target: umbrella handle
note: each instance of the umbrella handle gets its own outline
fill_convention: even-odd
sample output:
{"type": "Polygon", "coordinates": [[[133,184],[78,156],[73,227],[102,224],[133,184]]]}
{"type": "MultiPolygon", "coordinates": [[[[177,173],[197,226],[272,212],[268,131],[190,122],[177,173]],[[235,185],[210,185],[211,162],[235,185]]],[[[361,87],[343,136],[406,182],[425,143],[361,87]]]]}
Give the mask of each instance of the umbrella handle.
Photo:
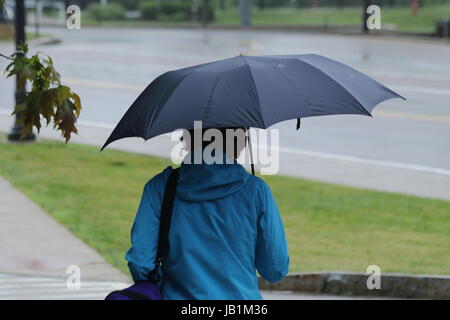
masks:
{"type": "Polygon", "coordinates": [[[247,127],[247,134],[248,144],[250,156],[251,167],[252,175],[255,175],[255,171],[253,157],[252,146],[251,142],[250,127],[247,127]]]}

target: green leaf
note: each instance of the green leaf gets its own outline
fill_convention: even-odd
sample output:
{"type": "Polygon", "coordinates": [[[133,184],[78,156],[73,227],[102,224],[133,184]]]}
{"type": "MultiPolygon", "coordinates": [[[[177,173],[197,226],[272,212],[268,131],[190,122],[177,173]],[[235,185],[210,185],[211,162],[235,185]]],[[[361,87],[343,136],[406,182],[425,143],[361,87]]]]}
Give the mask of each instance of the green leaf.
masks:
{"type": "Polygon", "coordinates": [[[70,139],[72,133],[78,134],[77,127],[76,129],[75,125],[77,118],[75,114],[75,105],[67,98],[57,109],[54,119],[55,119],[54,123],[56,128],[62,132],[62,136],[66,139],[66,144],[70,139]]]}
{"type": "Polygon", "coordinates": [[[66,86],[60,86],[56,88],[57,92],[57,98],[58,104],[62,105],[64,101],[70,98],[71,95],[70,88],[66,86]]]}
{"type": "Polygon", "coordinates": [[[56,97],[56,92],[53,88],[48,90],[44,91],[42,95],[40,113],[46,120],[46,121],[47,126],[51,121],[52,117],[55,115],[56,97]]]}
{"type": "Polygon", "coordinates": [[[73,98],[76,113],[77,117],[79,116],[82,108],[81,103],[80,97],[75,93],[72,92],[71,95],[72,100],[73,98]]]}
{"type": "Polygon", "coordinates": [[[27,106],[27,103],[23,102],[25,103],[21,103],[17,105],[16,105],[11,115],[17,115],[19,113],[24,111],[27,106]]]}
{"type": "Polygon", "coordinates": [[[72,133],[77,133],[76,122],[77,118],[80,114],[82,107],[80,97],[67,86],[61,84],[60,75],[56,70],[50,57],[40,53],[36,53],[30,57],[27,57],[28,49],[27,43],[19,46],[19,50],[9,56],[13,61],[6,66],[5,73],[7,77],[17,76],[19,88],[25,88],[28,81],[31,83],[31,91],[27,92],[19,104],[15,106],[13,113],[17,116],[17,123],[22,126],[21,134],[22,138],[31,133],[34,126],[40,132],[42,118],[46,120],[47,126],[53,121],[54,128],[60,130],[67,143],[69,141],[72,133]]]}

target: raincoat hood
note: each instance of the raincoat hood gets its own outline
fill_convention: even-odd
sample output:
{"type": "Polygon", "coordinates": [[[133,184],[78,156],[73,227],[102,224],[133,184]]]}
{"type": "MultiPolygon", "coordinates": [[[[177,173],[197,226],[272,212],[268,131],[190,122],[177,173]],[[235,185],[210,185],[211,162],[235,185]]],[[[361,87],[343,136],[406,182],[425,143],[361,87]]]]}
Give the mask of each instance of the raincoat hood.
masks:
{"type": "Polygon", "coordinates": [[[199,164],[188,164],[183,162],[180,169],[177,190],[177,197],[183,200],[190,201],[207,201],[226,197],[240,190],[250,175],[239,163],[207,164],[203,163],[199,164]]]}

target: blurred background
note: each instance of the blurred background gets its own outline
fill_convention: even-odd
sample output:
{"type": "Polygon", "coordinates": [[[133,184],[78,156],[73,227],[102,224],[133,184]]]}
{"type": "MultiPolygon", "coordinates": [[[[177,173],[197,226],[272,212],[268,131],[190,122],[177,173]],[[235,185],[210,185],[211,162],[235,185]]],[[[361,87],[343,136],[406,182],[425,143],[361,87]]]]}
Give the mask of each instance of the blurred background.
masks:
{"type": "MultiPolygon", "coordinates": [[[[45,24],[65,24],[65,8],[72,4],[76,4],[82,9],[83,25],[162,26],[170,25],[192,27],[200,25],[208,25],[212,27],[238,27],[244,25],[251,25],[255,28],[278,28],[294,30],[309,28],[316,30],[331,29],[335,28],[349,32],[360,30],[362,10],[369,5],[377,5],[383,8],[383,32],[392,31],[425,34],[441,33],[446,30],[437,30],[437,23],[450,17],[450,2],[446,0],[303,0],[247,0],[243,1],[235,0],[72,0],[61,1],[41,0],[27,0],[26,5],[28,10],[30,23],[35,22],[37,17],[38,22],[45,24]]],[[[5,5],[10,17],[14,15],[14,0],[8,0],[5,5]]]]}

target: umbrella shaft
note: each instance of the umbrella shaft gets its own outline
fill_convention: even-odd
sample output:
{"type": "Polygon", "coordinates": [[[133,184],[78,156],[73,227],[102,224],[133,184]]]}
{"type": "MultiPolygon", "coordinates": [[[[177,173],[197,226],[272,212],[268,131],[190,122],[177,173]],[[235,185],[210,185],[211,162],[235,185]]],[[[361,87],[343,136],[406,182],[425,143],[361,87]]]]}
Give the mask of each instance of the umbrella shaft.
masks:
{"type": "Polygon", "coordinates": [[[247,127],[248,143],[250,158],[252,174],[255,175],[255,171],[253,157],[252,147],[251,140],[250,127],[247,127]]]}

